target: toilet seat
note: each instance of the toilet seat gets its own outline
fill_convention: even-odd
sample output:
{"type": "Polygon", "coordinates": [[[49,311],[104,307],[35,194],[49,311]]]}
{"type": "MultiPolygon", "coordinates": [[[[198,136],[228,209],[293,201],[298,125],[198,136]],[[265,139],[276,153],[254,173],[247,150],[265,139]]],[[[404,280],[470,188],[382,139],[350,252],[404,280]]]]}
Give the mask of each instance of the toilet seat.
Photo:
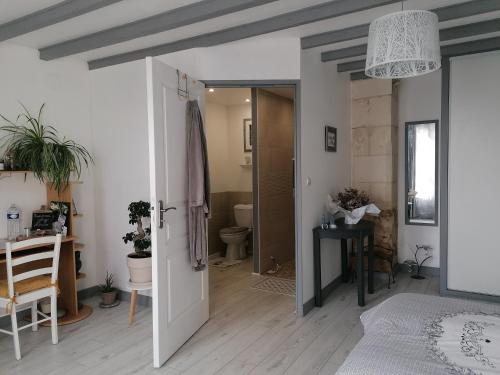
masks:
{"type": "Polygon", "coordinates": [[[245,232],[248,232],[248,228],[246,227],[240,227],[234,226],[236,227],[230,227],[221,229],[220,232],[221,235],[226,235],[224,236],[230,235],[234,235],[241,234],[245,232]]]}

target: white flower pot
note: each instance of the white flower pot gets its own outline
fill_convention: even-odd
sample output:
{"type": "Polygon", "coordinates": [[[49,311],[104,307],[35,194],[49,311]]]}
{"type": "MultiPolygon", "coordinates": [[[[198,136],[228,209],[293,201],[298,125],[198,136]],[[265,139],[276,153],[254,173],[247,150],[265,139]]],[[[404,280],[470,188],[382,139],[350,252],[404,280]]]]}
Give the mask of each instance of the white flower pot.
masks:
{"type": "MultiPolygon", "coordinates": [[[[138,283],[147,283],[152,281],[152,257],[142,258],[132,258],[129,256],[127,258],[127,264],[129,269],[130,277],[131,282],[138,283]]],[[[134,254],[129,254],[130,255],[134,254]]]]}

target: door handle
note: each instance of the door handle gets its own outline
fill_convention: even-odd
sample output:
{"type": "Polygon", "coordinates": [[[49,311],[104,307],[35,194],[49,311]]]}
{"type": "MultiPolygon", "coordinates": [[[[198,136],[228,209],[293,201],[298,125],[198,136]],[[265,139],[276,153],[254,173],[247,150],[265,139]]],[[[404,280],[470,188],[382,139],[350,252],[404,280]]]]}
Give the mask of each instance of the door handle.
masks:
{"type": "Polygon", "coordinates": [[[164,221],[163,214],[171,210],[176,210],[176,207],[170,207],[164,208],[163,205],[163,201],[161,200],[159,200],[159,228],[162,229],[164,225],[164,221]]]}

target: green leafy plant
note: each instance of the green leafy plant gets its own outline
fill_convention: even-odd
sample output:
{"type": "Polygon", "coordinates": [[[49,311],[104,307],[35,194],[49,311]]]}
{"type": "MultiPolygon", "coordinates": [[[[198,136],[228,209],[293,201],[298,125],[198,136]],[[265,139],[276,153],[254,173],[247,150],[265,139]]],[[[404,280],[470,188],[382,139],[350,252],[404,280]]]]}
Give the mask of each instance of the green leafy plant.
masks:
{"type": "Polygon", "coordinates": [[[136,231],[126,233],[122,238],[125,244],[129,242],[133,242],[135,254],[128,256],[139,258],[151,257],[151,253],[147,251],[151,245],[151,241],[150,237],[151,231],[151,227],[145,227],[143,221],[144,218],[150,218],[150,203],[142,201],[137,202],[131,202],[128,207],[129,213],[129,224],[138,226],[137,227],[136,231]]]}
{"type": "Polygon", "coordinates": [[[43,123],[42,115],[45,104],[42,105],[36,117],[31,114],[25,106],[21,104],[25,113],[19,114],[15,122],[0,114],[0,116],[7,124],[0,127],[0,133],[4,133],[0,140],[3,144],[2,147],[5,151],[5,159],[10,158],[15,166],[20,169],[32,171],[35,177],[42,182],[51,182],[59,193],[69,182],[72,172],[80,179],[83,164],[87,167],[95,162],[88,150],[80,144],[65,138],[61,139],[56,129],[52,126],[43,123]]]}
{"type": "Polygon", "coordinates": [[[114,286],[113,288],[113,274],[107,271],[106,274],[105,281],[104,283],[99,285],[99,287],[102,293],[107,293],[112,292],[116,290],[114,286]]]}

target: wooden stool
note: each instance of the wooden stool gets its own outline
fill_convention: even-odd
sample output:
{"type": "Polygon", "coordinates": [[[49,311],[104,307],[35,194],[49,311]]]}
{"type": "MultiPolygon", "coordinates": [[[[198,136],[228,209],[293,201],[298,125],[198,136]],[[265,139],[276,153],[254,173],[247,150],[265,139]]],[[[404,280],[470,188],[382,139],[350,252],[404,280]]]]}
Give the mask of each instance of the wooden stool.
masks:
{"type": "Polygon", "coordinates": [[[129,327],[134,321],[135,314],[137,299],[137,295],[138,291],[147,290],[153,289],[152,288],[152,284],[151,282],[147,283],[134,283],[130,281],[129,282],[129,287],[131,290],[131,297],[129,309],[128,321],[129,327]]]}

